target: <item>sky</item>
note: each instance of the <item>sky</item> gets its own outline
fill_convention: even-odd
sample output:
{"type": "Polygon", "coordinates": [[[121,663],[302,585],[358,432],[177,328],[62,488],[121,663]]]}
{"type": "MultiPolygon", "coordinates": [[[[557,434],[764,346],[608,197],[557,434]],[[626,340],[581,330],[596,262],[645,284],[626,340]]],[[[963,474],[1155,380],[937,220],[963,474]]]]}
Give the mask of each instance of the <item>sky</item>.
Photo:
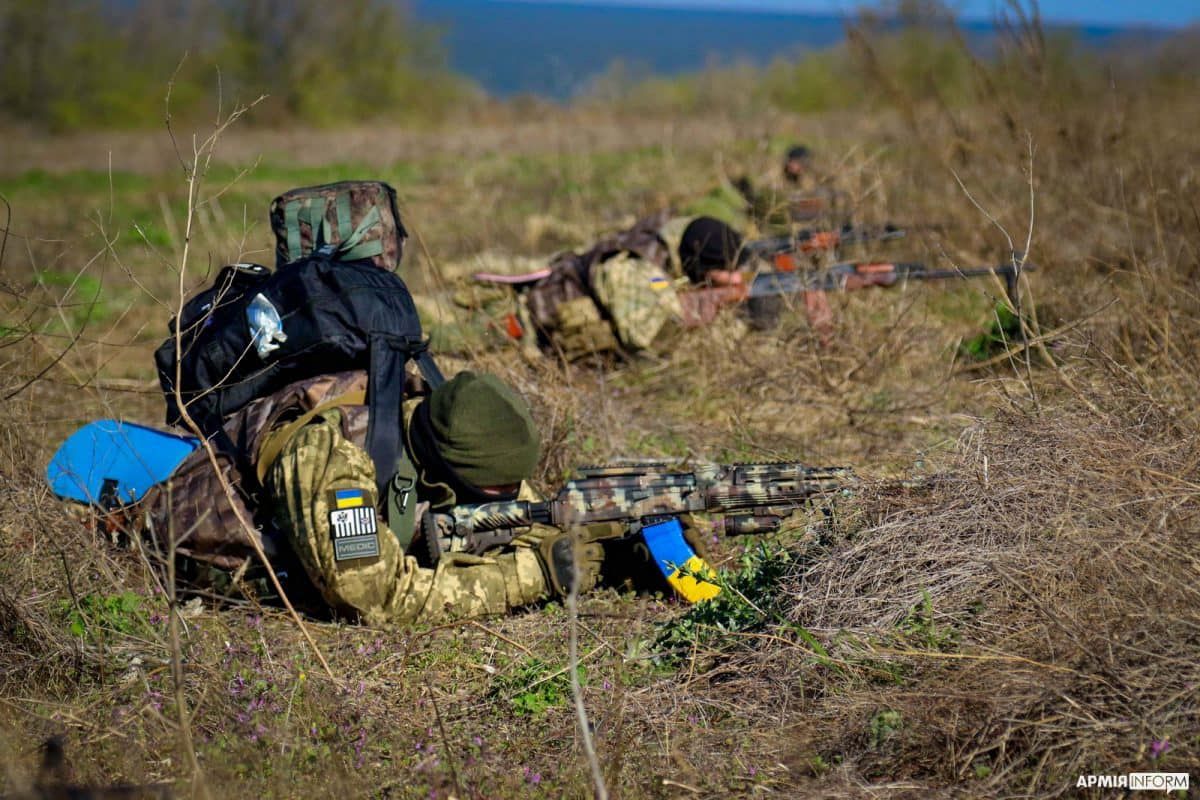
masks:
{"type": "MultiPolygon", "coordinates": [[[[1039,6],[1044,20],[1054,22],[1113,25],[1148,25],[1170,27],[1181,27],[1200,20],[1200,0],[1040,0],[1039,6]]],[[[580,3],[646,6],[781,11],[834,14],[855,12],[860,6],[876,4],[857,0],[566,0],[580,3]]],[[[950,6],[957,8],[963,18],[990,20],[1005,3],[995,0],[950,0],[950,6]]],[[[565,0],[546,0],[559,3],[565,0]]]]}

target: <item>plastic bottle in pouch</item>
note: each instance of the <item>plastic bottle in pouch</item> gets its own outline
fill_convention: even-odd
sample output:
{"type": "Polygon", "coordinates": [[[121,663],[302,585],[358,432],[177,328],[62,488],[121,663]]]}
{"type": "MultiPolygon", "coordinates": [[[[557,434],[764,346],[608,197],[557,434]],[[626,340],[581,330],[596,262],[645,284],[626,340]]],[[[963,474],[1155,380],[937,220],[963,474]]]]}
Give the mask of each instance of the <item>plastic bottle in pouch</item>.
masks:
{"type": "Polygon", "coordinates": [[[287,336],[283,329],[282,322],[277,310],[265,296],[259,293],[253,299],[247,308],[247,319],[254,347],[260,359],[266,360],[272,352],[279,349],[280,344],[287,341],[287,336]]]}

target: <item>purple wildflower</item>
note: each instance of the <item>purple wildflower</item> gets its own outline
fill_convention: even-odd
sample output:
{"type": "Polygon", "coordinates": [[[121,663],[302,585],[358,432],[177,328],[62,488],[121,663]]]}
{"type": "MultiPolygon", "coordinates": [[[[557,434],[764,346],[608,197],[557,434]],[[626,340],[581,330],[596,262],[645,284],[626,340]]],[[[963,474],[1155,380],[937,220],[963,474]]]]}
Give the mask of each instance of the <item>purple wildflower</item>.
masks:
{"type": "Polygon", "coordinates": [[[1168,739],[1164,739],[1160,740],[1152,740],[1150,744],[1150,752],[1151,758],[1155,760],[1159,758],[1171,749],[1171,745],[1168,739]]]}
{"type": "Polygon", "coordinates": [[[362,767],[365,761],[365,748],[367,736],[365,729],[360,729],[358,737],[354,743],[354,749],[356,757],[355,768],[357,769],[362,767]]]}

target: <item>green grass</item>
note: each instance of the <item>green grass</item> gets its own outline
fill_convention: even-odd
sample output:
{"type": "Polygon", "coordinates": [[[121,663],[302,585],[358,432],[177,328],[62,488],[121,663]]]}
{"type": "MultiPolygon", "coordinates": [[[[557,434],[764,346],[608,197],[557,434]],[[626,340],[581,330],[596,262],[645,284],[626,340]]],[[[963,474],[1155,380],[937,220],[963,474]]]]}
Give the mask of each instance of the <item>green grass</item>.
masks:
{"type": "Polygon", "coordinates": [[[424,167],[420,164],[402,161],[395,162],[381,169],[362,162],[336,162],[312,166],[300,166],[267,159],[243,166],[223,163],[216,164],[207,175],[207,180],[216,185],[224,185],[240,178],[247,184],[264,185],[272,184],[280,186],[279,192],[295,186],[313,185],[348,180],[383,179],[397,188],[419,184],[425,178],[424,167]]]}
{"type": "Polygon", "coordinates": [[[142,174],[122,171],[90,170],[79,170],[63,173],[51,172],[41,168],[34,168],[0,181],[0,189],[10,197],[18,197],[26,193],[49,199],[57,197],[88,198],[106,194],[110,191],[124,193],[142,191],[152,186],[152,179],[142,174]]]}
{"type": "MultiPolygon", "coordinates": [[[[529,657],[521,661],[503,668],[499,677],[493,681],[489,694],[510,708],[518,716],[538,716],[552,708],[563,708],[570,700],[570,680],[569,671],[564,671],[558,664],[544,661],[536,657],[529,657]]],[[[581,665],[576,672],[581,685],[587,685],[587,669],[581,665]]]]}
{"type": "Polygon", "coordinates": [[[143,608],[143,598],[132,592],[125,592],[104,596],[89,594],[82,597],[75,603],[64,601],[63,606],[67,619],[67,628],[72,634],[81,638],[98,636],[100,632],[108,633],[127,634],[141,633],[148,625],[148,618],[143,608]]]}

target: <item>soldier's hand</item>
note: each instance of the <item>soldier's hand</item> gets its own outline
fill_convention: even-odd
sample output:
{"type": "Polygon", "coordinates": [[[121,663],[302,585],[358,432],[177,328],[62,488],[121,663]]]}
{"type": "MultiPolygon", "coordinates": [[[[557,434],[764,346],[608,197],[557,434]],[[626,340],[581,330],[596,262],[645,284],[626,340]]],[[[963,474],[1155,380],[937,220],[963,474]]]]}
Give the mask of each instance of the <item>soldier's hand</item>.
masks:
{"type": "Polygon", "coordinates": [[[581,593],[593,588],[599,580],[605,553],[598,542],[604,539],[616,538],[624,534],[624,528],[616,523],[599,523],[576,528],[568,533],[544,526],[536,526],[513,543],[522,546],[534,548],[543,567],[548,582],[554,593],[560,596],[567,596],[574,584],[581,593]]]}

